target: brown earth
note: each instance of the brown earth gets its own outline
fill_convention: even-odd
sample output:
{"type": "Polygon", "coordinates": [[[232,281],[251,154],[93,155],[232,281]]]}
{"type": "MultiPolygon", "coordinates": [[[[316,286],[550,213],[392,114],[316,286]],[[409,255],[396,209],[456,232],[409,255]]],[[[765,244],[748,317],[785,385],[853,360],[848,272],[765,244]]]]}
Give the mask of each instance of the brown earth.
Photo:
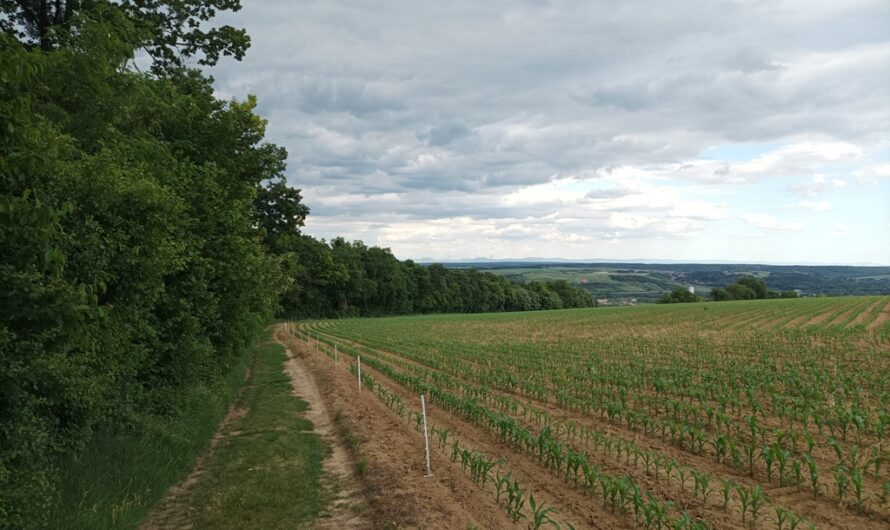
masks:
{"type": "Polygon", "coordinates": [[[325,481],[324,488],[334,492],[334,499],[324,515],[317,523],[318,528],[329,529],[350,529],[373,528],[371,521],[363,514],[366,510],[362,488],[353,473],[354,464],[342,440],[336,434],[331,416],[314,382],[304,365],[304,361],[296,356],[285,346],[288,359],[284,367],[291,380],[293,387],[293,394],[307,402],[309,406],[304,416],[312,423],[314,432],[318,433],[331,449],[331,453],[323,462],[325,481]]]}
{"type": "Polygon", "coordinates": [[[877,317],[867,327],[868,330],[874,330],[886,322],[890,320],[890,303],[888,303],[881,311],[877,317]]]}
{"type": "Polygon", "coordinates": [[[849,326],[853,326],[865,323],[866,321],[873,311],[877,310],[879,306],[881,306],[883,302],[882,300],[876,300],[865,309],[856,316],[849,324],[849,326]]]}
{"type": "Polygon", "coordinates": [[[366,389],[359,395],[355,378],[342,368],[346,366],[342,359],[338,370],[332,361],[303,342],[279,329],[278,337],[292,351],[302,354],[308,374],[313,378],[328,410],[338,411],[362,440],[358,453],[369,462],[363,482],[371,519],[375,528],[449,528],[462,529],[474,527],[495,528],[518,528],[495,501],[494,496],[482,490],[455,464],[439,451],[431,451],[432,477],[426,477],[422,436],[366,389]]]}
{"type": "MultiPolygon", "coordinates": [[[[523,401],[545,409],[555,417],[562,417],[625,439],[633,439],[642,446],[707,472],[715,479],[726,478],[747,485],[761,484],[773,500],[799,514],[805,514],[821,528],[883,528],[887,521],[881,515],[861,516],[839,508],[828,496],[822,495],[815,499],[805,491],[799,492],[793,487],[778,487],[751,479],[744,474],[727,466],[677,448],[656,437],[646,437],[596,417],[591,417],[564,410],[553,404],[529,399],[523,396],[513,395],[523,401]]],[[[602,509],[591,515],[591,505],[599,506],[595,499],[581,495],[568,484],[558,479],[549,484],[540,484],[541,475],[550,473],[525,455],[519,455],[490,442],[490,435],[475,426],[452,416],[448,411],[432,412],[433,418],[443,422],[458,433],[462,445],[468,433],[472,433],[472,446],[503,458],[513,464],[526,460],[532,464],[531,474],[539,487],[543,487],[568,506],[559,507],[563,513],[588,514],[586,518],[577,519],[597,527],[595,523],[605,517],[613,518],[607,526],[617,527],[630,521],[616,521],[611,513],[602,509]],[[560,496],[559,488],[565,492],[560,496]]],[[[607,458],[601,462],[605,471],[630,474],[640,484],[665,498],[683,499],[681,504],[693,515],[702,517],[720,528],[744,527],[738,517],[738,509],[731,515],[723,511],[715,492],[708,503],[692,498],[689,484],[685,490],[671,481],[655,481],[640,470],[607,458]]],[[[373,372],[378,382],[385,381],[388,389],[405,397],[405,390],[381,374],[373,372]]],[[[775,526],[773,515],[766,513],[757,526],[766,528],[775,526]]],[[[434,370],[429,366],[383,351],[388,356],[397,357],[407,363],[434,370]]],[[[364,348],[362,344],[338,338],[337,340],[364,348]]],[[[737,506],[738,502],[733,501],[731,507],[737,506]]]]}

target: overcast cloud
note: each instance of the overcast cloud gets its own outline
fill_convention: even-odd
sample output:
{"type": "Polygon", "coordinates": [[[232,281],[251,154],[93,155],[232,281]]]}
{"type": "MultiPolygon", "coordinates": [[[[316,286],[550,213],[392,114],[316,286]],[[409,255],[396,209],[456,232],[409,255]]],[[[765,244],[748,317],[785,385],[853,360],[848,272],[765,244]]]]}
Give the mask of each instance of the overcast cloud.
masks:
{"type": "Polygon", "coordinates": [[[243,62],[225,61],[212,71],[220,97],[259,96],[259,113],[269,120],[268,138],[289,150],[288,184],[302,189],[311,213],[306,232],[324,238],[341,235],[392,248],[399,258],[550,257],[574,258],[724,260],[775,262],[890,263],[890,3],[884,1],[525,1],[246,1],[243,11],[225,17],[225,22],[247,28],[254,44],[243,62]]]}

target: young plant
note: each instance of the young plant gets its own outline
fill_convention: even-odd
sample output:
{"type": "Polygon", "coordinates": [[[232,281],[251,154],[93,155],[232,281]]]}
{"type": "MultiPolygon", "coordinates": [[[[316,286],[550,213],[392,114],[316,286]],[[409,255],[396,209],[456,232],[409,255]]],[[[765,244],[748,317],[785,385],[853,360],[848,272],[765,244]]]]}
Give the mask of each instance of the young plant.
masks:
{"type": "Polygon", "coordinates": [[[440,449],[445,447],[447,445],[447,441],[450,434],[449,429],[445,428],[439,429],[433,428],[433,431],[437,437],[440,449]]]}
{"type": "Polygon", "coordinates": [[[890,481],[884,481],[882,485],[881,493],[879,495],[879,502],[882,507],[889,502],[887,501],[890,500],[890,481]]]}
{"type": "Polygon", "coordinates": [[[777,506],[775,507],[777,526],[777,530],[783,530],[785,523],[789,521],[789,512],[783,508],[777,506]]]}
{"type": "Polygon", "coordinates": [[[850,476],[853,486],[856,503],[857,512],[861,513],[863,511],[864,503],[867,499],[864,497],[863,488],[863,475],[861,469],[853,469],[850,476]]]}
{"type": "Polygon", "coordinates": [[[767,500],[762,488],[758,485],[755,485],[750,491],[750,495],[752,522],[756,522],[758,515],[763,503],[767,500]]]}
{"type": "Polygon", "coordinates": [[[776,444],[774,452],[779,468],[778,467],[779,475],[779,481],[781,486],[785,485],[787,466],[788,459],[790,456],[790,452],[786,450],[782,447],[776,444]]]}
{"type": "Polygon", "coordinates": [[[771,483],[772,477],[773,467],[775,459],[775,450],[774,446],[770,446],[761,448],[761,455],[765,461],[767,474],[768,483],[771,483]]]}
{"type": "Polygon", "coordinates": [[[673,523],[670,527],[674,530],[684,530],[689,528],[693,525],[693,520],[689,513],[684,510],[673,523]]]}
{"type": "Polygon", "coordinates": [[[838,465],[835,471],[836,493],[838,500],[842,502],[846,495],[848,484],[848,478],[847,469],[842,465],[838,465]]]}
{"type": "Polygon", "coordinates": [[[560,527],[557,523],[550,518],[550,514],[560,513],[553,507],[545,507],[544,503],[538,504],[536,501],[532,493],[529,498],[529,506],[532,513],[532,518],[530,526],[533,530],[539,530],[544,524],[548,524],[552,527],[558,530],[560,527]]]}
{"type": "Polygon", "coordinates": [[[801,475],[802,469],[801,462],[797,460],[792,462],[792,472],[794,476],[794,482],[798,492],[800,491],[801,485],[801,475]]]}
{"type": "Polygon", "coordinates": [[[681,491],[685,491],[685,484],[689,475],[689,468],[683,465],[679,465],[677,469],[677,476],[681,486],[681,491]]]}
{"type": "Polygon", "coordinates": [[[724,510],[728,510],[728,506],[731,496],[731,492],[736,486],[733,481],[724,479],[722,482],[722,505],[724,510]]]}
{"type": "Polygon", "coordinates": [[[521,511],[525,504],[525,499],[522,493],[519,482],[515,480],[511,480],[507,485],[507,509],[508,515],[512,518],[514,522],[519,520],[526,517],[521,511]]]}
{"type": "Polygon", "coordinates": [[[709,486],[710,480],[710,476],[706,473],[694,470],[692,471],[694,482],[694,495],[698,495],[700,492],[704,502],[707,502],[707,498],[711,490],[709,486]]]}
{"type": "Polygon", "coordinates": [[[819,475],[817,467],[814,459],[811,453],[807,453],[802,456],[804,456],[804,460],[808,468],[810,476],[811,485],[813,492],[814,497],[818,495],[820,491],[819,482],[819,475]]]}
{"type": "Polygon", "coordinates": [[[751,502],[751,494],[749,490],[744,486],[739,485],[736,488],[742,507],[742,521],[745,522],[747,512],[751,502]]]}
{"type": "Polygon", "coordinates": [[[509,472],[505,475],[501,475],[499,471],[495,474],[496,501],[499,505],[503,494],[507,492],[508,485],[512,480],[512,472],[509,472]]]}

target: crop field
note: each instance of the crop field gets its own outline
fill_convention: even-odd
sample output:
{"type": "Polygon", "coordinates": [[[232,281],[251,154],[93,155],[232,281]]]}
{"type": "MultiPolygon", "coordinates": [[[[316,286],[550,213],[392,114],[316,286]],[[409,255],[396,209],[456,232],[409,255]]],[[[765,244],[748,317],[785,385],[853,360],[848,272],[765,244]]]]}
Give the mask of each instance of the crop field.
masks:
{"type": "Polygon", "coordinates": [[[521,527],[602,528],[889,528],[890,516],[890,297],[851,297],[607,308],[507,314],[455,315],[315,321],[296,326],[294,333],[311,349],[338,361],[339,369],[357,374],[356,358],[361,356],[363,399],[378,399],[422,432],[419,395],[424,393],[428,404],[431,449],[447,455],[521,527]]]}

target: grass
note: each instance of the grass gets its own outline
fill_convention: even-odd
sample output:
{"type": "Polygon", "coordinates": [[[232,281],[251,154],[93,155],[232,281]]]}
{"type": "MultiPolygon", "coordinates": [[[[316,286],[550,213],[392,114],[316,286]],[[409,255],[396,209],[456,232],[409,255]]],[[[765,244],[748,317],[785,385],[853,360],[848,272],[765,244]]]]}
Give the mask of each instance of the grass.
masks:
{"type": "Polygon", "coordinates": [[[50,521],[51,528],[89,529],[136,528],[171,485],[180,482],[194,466],[199,455],[205,452],[214,433],[242,384],[249,359],[254,358],[253,372],[239,399],[239,406],[248,412],[233,422],[226,431],[240,433],[222,439],[204,463],[205,471],[182,500],[189,512],[177,515],[176,524],[189,523],[194,528],[270,529],[310,526],[324,503],[319,482],[327,446],[312,430],[312,424],[302,417],[308,404],[292,395],[290,380],[283,370],[284,348],[270,342],[272,332],[267,330],[258,346],[215,388],[193,388],[181,403],[181,414],[171,419],[147,418],[132,435],[98,435],[77,461],[63,462],[64,480],[61,500],[50,521]]]}
{"type": "Polygon", "coordinates": [[[207,461],[205,472],[186,496],[185,503],[190,509],[188,520],[192,528],[237,529],[268,529],[310,526],[318,515],[325,502],[320,484],[323,460],[329,449],[320,437],[312,432],[312,424],[302,416],[307,407],[305,402],[293,396],[290,380],[283,371],[284,349],[278,344],[267,343],[257,347],[254,373],[240,403],[248,412],[233,423],[230,430],[240,434],[224,437],[207,461]]]}
{"type": "Polygon", "coordinates": [[[251,352],[246,353],[214,386],[193,386],[180,400],[178,414],[171,417],[144,414],[126,433],[97,432],[83,452],[75,459],[69,459],[59,463],[62,475],[60,496],[50,515],[49,528],[97,530],[106,529],[135,528],[171,486],[184,478],[194,465],[199,455],[205,451],[221,420],[243,384],[251,352]]]}

